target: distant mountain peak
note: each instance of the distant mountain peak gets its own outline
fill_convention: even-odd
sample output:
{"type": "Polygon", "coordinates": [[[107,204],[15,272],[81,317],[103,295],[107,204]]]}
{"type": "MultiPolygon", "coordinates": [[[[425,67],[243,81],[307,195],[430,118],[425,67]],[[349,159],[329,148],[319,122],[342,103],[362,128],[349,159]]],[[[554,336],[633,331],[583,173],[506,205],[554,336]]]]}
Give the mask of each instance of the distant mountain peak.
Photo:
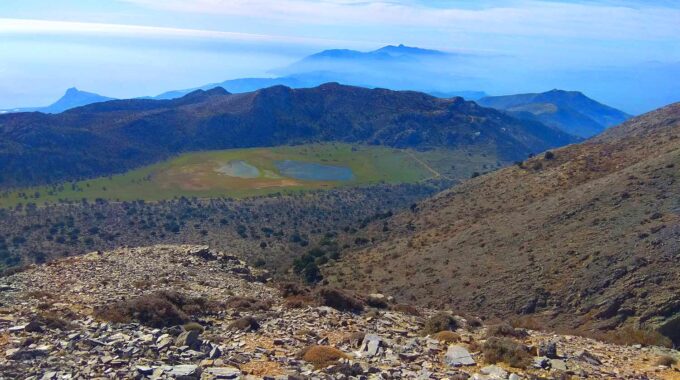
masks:
{"type": "Polygon", "coordinates": [[[479,104],[505,111],[517,117],[537,120],[547,125],[558,128],[576,136],[588,138],[600,133],[607,128],[621,123],[628,119],[630,115],[594,100],[579,91],[570,91],[559,89],[554,89],[541,93],[529,93],[503,96],[487,97],[478,100],[479,104]]]}

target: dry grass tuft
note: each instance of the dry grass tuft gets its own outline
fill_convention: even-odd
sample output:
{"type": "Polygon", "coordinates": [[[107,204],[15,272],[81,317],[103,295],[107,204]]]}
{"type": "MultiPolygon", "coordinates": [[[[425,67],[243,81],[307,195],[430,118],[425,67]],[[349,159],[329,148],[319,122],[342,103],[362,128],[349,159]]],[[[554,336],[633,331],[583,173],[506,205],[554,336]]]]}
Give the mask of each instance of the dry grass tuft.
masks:
{"type": "Polygon", "coordinates": [[[657,359],[656,364],[665,366],[670,367],[676,364],[677,364],[677,359],[674,357],[670,355],[663,355],[657,359]]]}
{"type": "Polygon", "coordinates": [[[333,347],[327,346],[315,345],[304,348],[298,355],[302,360],[313,364],[317,368],[323,368],[341,359],[346,359],[350,357],[340,350],[333,347]]]}
{"type": "Polygon", "coordinates": [[[461,338],[460,337],[457,333],[447,330],[443,331],[433,334],[432,338],[437,340],[441,342],[449,343],[453,343],[460,342],[461,338]]]}

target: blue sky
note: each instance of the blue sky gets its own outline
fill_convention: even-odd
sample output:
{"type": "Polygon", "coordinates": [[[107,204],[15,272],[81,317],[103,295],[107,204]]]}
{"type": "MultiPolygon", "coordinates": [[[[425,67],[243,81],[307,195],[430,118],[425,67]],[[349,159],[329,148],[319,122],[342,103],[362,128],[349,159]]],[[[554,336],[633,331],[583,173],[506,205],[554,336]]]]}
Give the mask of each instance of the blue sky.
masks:
{"type": "Polygon", "coordinates": [[[675,100],[680,62],[680,1],[535,1],[524,0],[476,1],[262,0],[3,0],[0,4],[0,108],[49,104],[72,86],[114,97],[134,97],[246,76],[271,76],[273,70],[322,49],[343,48],[370,50],[389,44],[402,44],[498,58],[471,65],[469,71],[485,77],[484,88],[457,88],[461,90],[482,90],[494,94],[548,90],[555,87],[578,90],[631,112],[641,112],[668,100],[675,100]],[[632,78],[628,86],[619,83],[627,78],[632,78]]]}

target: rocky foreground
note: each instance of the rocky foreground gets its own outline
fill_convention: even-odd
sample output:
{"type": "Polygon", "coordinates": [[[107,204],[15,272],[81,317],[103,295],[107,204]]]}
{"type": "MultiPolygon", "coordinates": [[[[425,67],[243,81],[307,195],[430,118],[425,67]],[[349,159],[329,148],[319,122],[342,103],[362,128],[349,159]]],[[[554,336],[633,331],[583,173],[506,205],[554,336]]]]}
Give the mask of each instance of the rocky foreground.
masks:
{"type": "Polygon", "coordinates": [[[64,259],[0,278],[0,378],[53,379],[169,378],[188,379],[472,379],[590,378],[613,379],[680,379],[679,352],[662,347],[616,346],[585,338],[481,324],[480,320],[393,303],[389,297],[374,294],[361,299],[330,289],[312,292],[291,285],[276,287],[266,283],[266,273],[258,273],[237,258],[199,246],[158,246],[143,248],[128,248],[64,259]]]}

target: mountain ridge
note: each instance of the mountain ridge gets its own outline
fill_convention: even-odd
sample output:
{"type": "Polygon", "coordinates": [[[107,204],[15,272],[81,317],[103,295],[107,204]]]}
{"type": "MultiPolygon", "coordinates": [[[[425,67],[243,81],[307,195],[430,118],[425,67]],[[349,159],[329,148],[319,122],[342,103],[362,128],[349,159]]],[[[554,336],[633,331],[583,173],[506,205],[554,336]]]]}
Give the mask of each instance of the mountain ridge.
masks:
{"type": "Polygon", "coordinates": [[[495,110],[484,108],[460,98],[440,99],[419,92],[363,88],[330,83],[311,89],[291,89],[284,86],[276,86],[250,93],[230,94],[224,89],[200,90],[182,98],[170,100],[133,99],[108,101],[75,108],[59,114],[21,113],[0,115],[0,134],[3,138],[0,148],[2,182],[6,185],[34,184],[37,179],[44,178],[46,182],[109,174],[155,162],[181,152],[289,144],[323,141],[357,142],[398,147],[454,147],[477,146],[492,150],[503,162],[512,161],[549,148],[577,141],[574,137],[539,123],[519,121],[495,110]]]}

